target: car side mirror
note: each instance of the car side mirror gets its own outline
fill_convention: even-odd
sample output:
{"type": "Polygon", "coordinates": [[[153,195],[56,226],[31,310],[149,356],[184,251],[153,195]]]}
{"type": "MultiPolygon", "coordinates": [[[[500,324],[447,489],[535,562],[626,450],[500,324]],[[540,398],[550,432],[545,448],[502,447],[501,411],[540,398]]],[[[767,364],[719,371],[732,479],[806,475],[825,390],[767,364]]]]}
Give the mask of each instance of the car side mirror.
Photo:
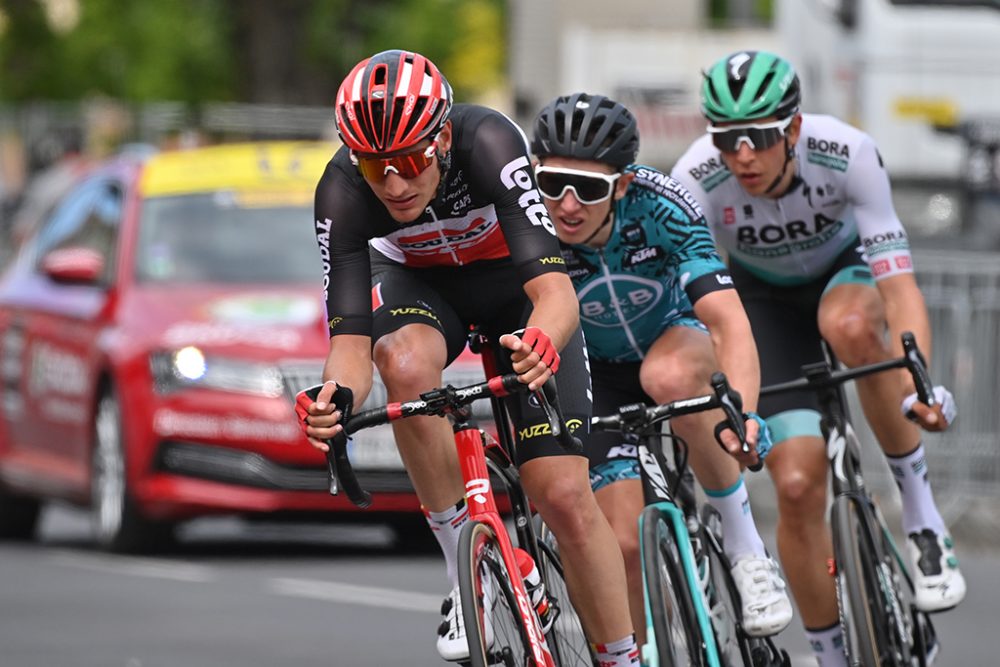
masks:
{"type": "Polygon", "coordinates": [[[77,284],[94,285],[99,283],[105,269],[105,258],[100,252],[90,248],[82,247],[68,247],[54,250],[46,254],[41,260],[40,267],[43,273],[56,282],[67,284],[77,284]]]}

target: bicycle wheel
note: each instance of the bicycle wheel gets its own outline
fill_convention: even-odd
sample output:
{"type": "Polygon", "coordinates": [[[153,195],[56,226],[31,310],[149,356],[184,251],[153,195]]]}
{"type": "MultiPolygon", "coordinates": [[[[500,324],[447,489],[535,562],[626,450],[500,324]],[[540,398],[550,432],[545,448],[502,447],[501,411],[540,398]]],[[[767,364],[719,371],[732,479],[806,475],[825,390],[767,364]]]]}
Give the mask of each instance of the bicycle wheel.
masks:
{"type": "Polygon", "coordinates": [[[546,634],[547,642],[556,664],[562,667],[579,667],[596,665],[596,660],[577,614],[571,603],[563,574],[563,570],[555,537],[538,514],[533,520],[538,549],[538,563],[542,576],[550,606],[556,615],[552,626],[546,634]]]}
{"type": "Polygon", "coordinates": [[[644,586],[646,594],[647,611],[651,625],[650,640],[657,651],[660,667],[685,667],[702,665],[702,638],[694,609],[694,605],[670,518],[655,505],[645,507],[640,517],[640,531],[644,586]]]}
{"type": "Polygon", "coordinates": [[[471,521],[462,528],[459,540],[459,582],[463,615],[470,651],[470,667],[545,667],[535,662],[529,638],[529,630],[524,624],[496,536],[488,524],[471,521]]]}
{"type": "Polygon", "coordinates": [[[880,667],[884,665],[911,665],[912,622],[899,594],[900,576],[896,559],[884,546],[885,537],[872,509],[863,500],[848,496],[839,496],[834,500],[833,513],[834,546],[837,559],[837,588],[848,656],[851,664],[867,667],[880,667]]]}

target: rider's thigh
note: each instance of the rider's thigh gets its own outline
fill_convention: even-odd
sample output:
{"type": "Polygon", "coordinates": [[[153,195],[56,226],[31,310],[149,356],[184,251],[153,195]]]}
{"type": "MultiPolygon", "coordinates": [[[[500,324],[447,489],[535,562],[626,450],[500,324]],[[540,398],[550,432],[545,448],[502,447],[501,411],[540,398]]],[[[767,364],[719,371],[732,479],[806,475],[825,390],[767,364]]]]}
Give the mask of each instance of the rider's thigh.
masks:
{"type": "Polygon", "coordinates": [[[835,286],[828,290],[820,300],[818,311],[818,325],[821,335],[832,347],[838,358],[849,367],[881,360],[885,348],[884,333],[886,322],[885,306],[877,288],[865,284],[849,283],[835,286]]]}
{"type": "Polygon", "coordinates": [[[429,325],[416,323],[406,325],[379,338],[373,348],[373,358],[387,390],[389,399],[393,401],[414,399],[422,392],[440,385],[442,372],[447,362],[447,347],[444,337],[439,330],[429,325]]]}
{"type": "Polygon", "coordinates": [[[766,459],[766,465],[774,483],[779,505],[779,511],[785,516],[815,517],[824,515],[826,510],[826,496],[828,464],[823,439],[812,436],[796,436],[782,441],[773,448],[766,459]]]}
{"type": "Polygon", "coordinates": [[[569,542],[581,543],[589,539],[590,527],[600,512],[590,486],[587,458],[573,455],[560,455],[535,458],[522,464],[519,469],[522,485],[534,505],[555,534],[560,543],[569,542]]]}
{"type": "Polygon", "coordinates": [[[686,326],[674,326],[665,331],[651,346],[642,363],[640,371],[640,381],[644,391],[659,404],[703,394],[708,387],[711,374],[717,365],[710,337],[706,332],[686,326]]]}

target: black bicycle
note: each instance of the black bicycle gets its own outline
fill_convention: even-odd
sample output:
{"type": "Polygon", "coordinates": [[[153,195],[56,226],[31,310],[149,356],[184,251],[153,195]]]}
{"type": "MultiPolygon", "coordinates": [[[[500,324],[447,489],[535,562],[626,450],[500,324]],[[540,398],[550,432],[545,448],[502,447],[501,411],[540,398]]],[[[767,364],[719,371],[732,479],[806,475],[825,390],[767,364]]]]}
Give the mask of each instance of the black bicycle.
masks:
{"type": "Polygon", "coordinates": [[[915,607],[913,580],[880,510],[864,483],[860,460],[861,446],[852,426],[843,387],[844,383],[860,377],[892,369],[905,368],[912,374],[919,400],[931,407],[934,403],[932,385],[922,356],[911,333],[906,332],[901,335],[904,353],[900,358],[850,369],[834,370],[836,361],[829,347],[825,346],[827,360],[803,366],[804,378],[761,388],[761,396],[804,390],[816,392],[820,405],[822,434],[826,441],[834,494],[831,517],[836,585],[846,651],[851,665],[865,667],[928,665],[937,646],[937,638],[929,616],[915,607]]]}
{"type": "Polygon", "coordinates": [[[662,433],[662,423],[672,418],[721,407],[727,419],[721,426],[732,429],[745,444],[744,420],[740,395],[731,389],[723,373],[715,373],[711,379],[713,394],[649,407],[641,402],[622,406],[615,415],[592,418],[592,430],[620,432],[637,447],[646,505],[639,519],[647,633],[647,642],[643,647],[643,664],[649,667],[786,667],[791,663],[787,654],[775,646],[771,639],[747,636],[742,626],[741,599],[731,574],[731,565],[723,549],[720,515],[709,505],[697,506],[693,475],[687,467],[687,445],[679,436],[662,433]],[[672,443],[672,465],[664,454],[663,437],[672,443]]]}

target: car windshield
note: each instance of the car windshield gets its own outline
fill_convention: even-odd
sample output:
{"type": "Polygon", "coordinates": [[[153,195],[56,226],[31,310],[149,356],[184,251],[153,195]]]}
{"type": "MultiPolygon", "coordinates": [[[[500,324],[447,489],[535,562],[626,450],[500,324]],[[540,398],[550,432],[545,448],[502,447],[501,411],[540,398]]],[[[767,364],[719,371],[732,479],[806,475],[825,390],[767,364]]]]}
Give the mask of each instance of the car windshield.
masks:
{"type": "Polygon", "coordinates": [[[319,283],[322,279],[322,267],[313,230],[311,206],[305,202],[292,205],[278,200],[261,202],[233,192],[222,191],[206,194],[148,198],[143,205],[135,266],[137,281],[149,283],[264,283],[268,284],[319,283]]]}

